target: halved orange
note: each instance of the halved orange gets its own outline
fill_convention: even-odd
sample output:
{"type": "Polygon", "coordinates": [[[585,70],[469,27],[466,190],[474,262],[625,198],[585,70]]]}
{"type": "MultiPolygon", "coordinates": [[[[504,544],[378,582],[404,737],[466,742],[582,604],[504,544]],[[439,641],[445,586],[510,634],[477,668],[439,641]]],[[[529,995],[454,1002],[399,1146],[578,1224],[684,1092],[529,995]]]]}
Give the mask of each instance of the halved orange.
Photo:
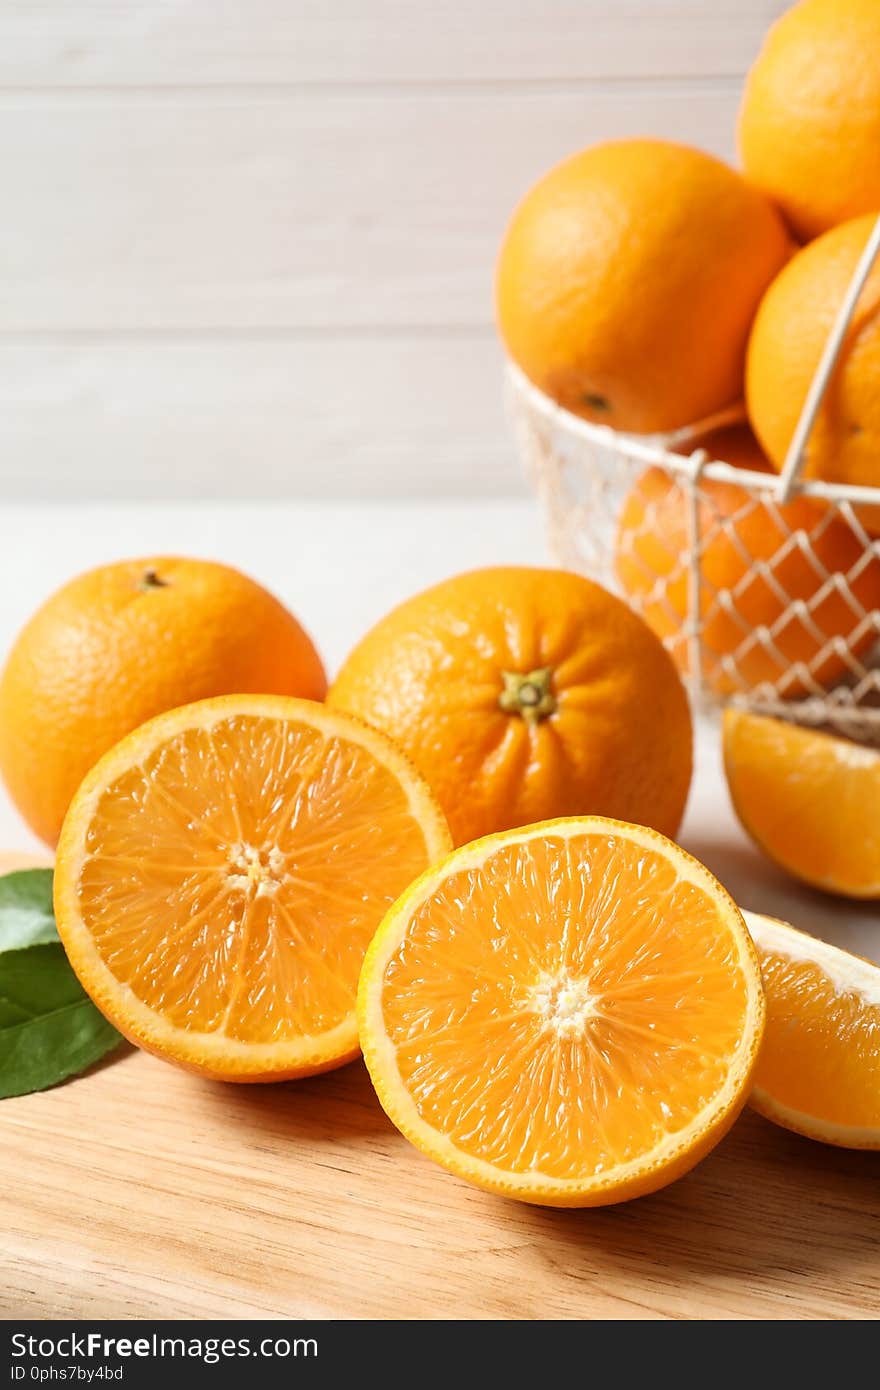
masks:
{"type": "Polygon", "coordinates": [[[723,728],[724,762],[732,802],[743,827],[766,854],[791,875],[817,888],[855,898],[880,898],[880,752],[846,739],[777,719],[730,708],[725,711],[723,728]]]}
{"type": "Polygon", "coordinates": [[[767,1007],[767,1026],[754,1078],[751,1106],[777,1124],[826,1143],[853,1148],[880,1149],[880,967],[774,919],[745,912],[746,921],[760,954],[767,1007]]]}
{"type": "Polygon", "coordinates": [[[736,905],[706,869],[658,832],[597,817],[556,820],[488,837],[461,848],[414,883],[388,913],[367,953],[357,997],[361,1045],[377,1094],[389,1117],[412,1143],[449,1170],[492,1192],[548,1206],[597,1206],[649,1193],[684,1173],[723,1136],[744,1103],[763,1027],[764,1006],[757,955],[736,905]]]}
{"type": "Polygon", "coordinates": [[[218,1078],[245,1081],[285,1079],[337,1066],[358,1053],[354,995],[364,952],[383,914],[408,883],[452,846],[448,828],[427,787],[389,740],[351,719],[312,702],[277,696],[228,696],[188,705],[150,720],[114,747],[86,777],[67,813],[58,848],[54,893],[58,929],[74,970],[103,1013],[133,1042],[172,1061],[218,1078]]]}

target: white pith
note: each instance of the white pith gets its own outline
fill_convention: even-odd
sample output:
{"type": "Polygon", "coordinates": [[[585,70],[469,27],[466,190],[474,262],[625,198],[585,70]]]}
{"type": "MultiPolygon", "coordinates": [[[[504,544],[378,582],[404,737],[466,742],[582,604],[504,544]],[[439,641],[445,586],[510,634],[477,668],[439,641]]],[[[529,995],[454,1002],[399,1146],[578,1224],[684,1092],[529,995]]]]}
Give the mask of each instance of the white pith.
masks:
{"type": "Polygon", "coordinates": [[[880,765],[880,754],[874,749],[842,739],[835,739],[832,744],[835,758],[841,765],[849,769],[864,769],[869,768],[876,771],[880,765]]]}
{"type": "Polygon", "coordinates": [[[229,891],[238,892],[254,898],[274,897],[285,880],[286,858],[277,846],[263,846],[259,848],[245,842],[237,842],[228,848],[226,857],[227,861],[226,886],[229,891]]]}
{"type": "Polygon", "coordinates": [[[535,1013],[541,1020],[544,1028],[561,1036],[582,1035],[586,1028],[588,1020],[596,1014],[598,1001],[591,991],[589,982],[584,976],[574,977],[566,969],[551,973],[544,973],[526,994],[525,1007],[535,1013]]]}

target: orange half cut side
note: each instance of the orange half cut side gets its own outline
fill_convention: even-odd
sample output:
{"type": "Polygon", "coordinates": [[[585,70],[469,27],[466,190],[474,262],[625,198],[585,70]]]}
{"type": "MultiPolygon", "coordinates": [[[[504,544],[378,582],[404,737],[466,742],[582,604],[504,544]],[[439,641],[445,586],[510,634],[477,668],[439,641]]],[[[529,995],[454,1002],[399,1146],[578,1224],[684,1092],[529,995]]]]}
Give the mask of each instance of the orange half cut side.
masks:
{"type": "Polygon", "coordinates": [[[553,821],[476,840],[428,871],[391,907],[367,954],[359,986],[358,1012],[362,1049],[380,1101],[395,1125],[422,1151],[453,1172],[493,1192],[543,1205],[598,1206],[650,1192],[685,1172],[722,1136],[744,1104],[763,1026],[764,1006],[757,955],[738,908],[706,869],[658,832],[597,817],[553,821]]]}
{"type": "Polygon", "coordinates": [[[284,1079],[336,1066],[358,1053],[355,1005],[357,978],[367,946],[385,911],[409,882],[451,847],[448,828],[426,785],[390,741],[352,719],[308,701],[276,696],[230,696],[198,702],[159,716],[130,734],[97,764],[74,797],[59,840],[54,897],[59,933],[80,981],[104,1013],[132,1042],[180,1064],[229,1081],[284,1079]]]}

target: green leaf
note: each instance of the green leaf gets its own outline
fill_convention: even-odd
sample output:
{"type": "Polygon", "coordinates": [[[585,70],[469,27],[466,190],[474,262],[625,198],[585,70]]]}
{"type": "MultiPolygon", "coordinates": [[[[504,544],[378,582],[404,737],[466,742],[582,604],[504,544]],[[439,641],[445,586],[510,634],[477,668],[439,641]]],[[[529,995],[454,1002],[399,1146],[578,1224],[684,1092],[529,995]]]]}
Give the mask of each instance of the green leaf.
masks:
{"type": "Polygon", "coordinates": [[[52,904],[52,869],[33,869],[0,876],[0,1099],[47,1088],[93,1064],[120,1042],[120,1036],[89,999],[70,966],[57,935],[52,904]]]}
{"type": "Polygon", "coordinates": [[[120,1043],[120,1036],[86,995],[69,964],[60,943],[52,942],[0,953],[0,1097],[8,1097],[45,1089],[91,1065],[120,1043]]]}
{"type": "Polygon", "coordinates": [[[0,952],[27,947],[33,945],[58,941],[52,901],[53,873],[51,868],[19,870],[0,877],[0,952]]]}

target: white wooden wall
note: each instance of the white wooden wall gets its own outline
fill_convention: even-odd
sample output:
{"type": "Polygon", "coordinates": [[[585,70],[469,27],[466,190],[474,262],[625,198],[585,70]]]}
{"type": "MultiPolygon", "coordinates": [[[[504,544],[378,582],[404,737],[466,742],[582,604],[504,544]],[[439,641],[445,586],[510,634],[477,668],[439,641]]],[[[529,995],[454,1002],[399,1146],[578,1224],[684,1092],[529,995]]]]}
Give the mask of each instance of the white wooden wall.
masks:
{"type": "Polygon", "coordinates": [[[730,157],[740,80],[781,0],[0,0],[0,492],[7,497],[505,494],[522,487],[500,408],[500,362],[491,317],[492,259],[508,213],[520,193],[548,166],[575,148],[611,135],[651,133],[690,141],[730,157]]]}

